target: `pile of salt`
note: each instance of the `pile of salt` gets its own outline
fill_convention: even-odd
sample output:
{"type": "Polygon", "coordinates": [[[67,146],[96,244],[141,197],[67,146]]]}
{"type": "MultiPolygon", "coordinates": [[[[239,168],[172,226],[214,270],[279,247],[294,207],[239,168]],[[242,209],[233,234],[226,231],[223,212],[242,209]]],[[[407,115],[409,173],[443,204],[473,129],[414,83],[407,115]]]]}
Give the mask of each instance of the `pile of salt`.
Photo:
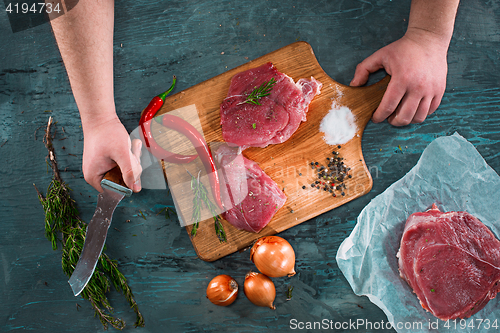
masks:
{"type": "Polygon", "coordinates": [[[319,127],[320,131],[324,133],[324,139],[327,144],[332,145],[344,144],[351,140],[355,136],[357,129],[352,112],[348,107],[339,105],[333,100],[332,106],[327,115],[322,120],[319,127]]]}

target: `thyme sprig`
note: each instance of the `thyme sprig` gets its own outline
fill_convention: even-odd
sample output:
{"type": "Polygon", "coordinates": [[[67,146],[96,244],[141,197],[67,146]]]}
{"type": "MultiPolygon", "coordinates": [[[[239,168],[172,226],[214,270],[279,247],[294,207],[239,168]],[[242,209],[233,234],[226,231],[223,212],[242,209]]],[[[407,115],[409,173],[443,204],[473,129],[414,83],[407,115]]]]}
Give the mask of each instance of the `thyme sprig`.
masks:
{"type": "MultiPolygon", "coordinates": [[[[47,162],[52,169],[53,175],[45,196],[35,187],[45,213],[45,235],[51,243],[54,250],[58,249],[58,244],[62,246],[62,269],[69,278],[72,274],[82,251],[85,238],[87,224],[80,218],[75,202],[70,195],[71,190],[61,178],[57,164],[54,148],[52,144],[53,135],[51,134],[52,118],[50,116],[44,136],[44,143],[49,152],[47,162]]],[[[124,275],[119,271],[117,261],[113,260],[103,252],[98,260],[95,271],[89,282],[80,295],[85,299],[89,300],[95,312],[106,330],[110,324],[114,328],[122,330],[125,326],[123,319],[112,317],[113,310],[106,296],[110,289],[111,284],[119,291],[123,293],[136,315],[135,326],[144,326],[144,319],[138,308],[136,301],[124,275]]]]}
{"type": "Polygon", "coordinates": [[[215,204],[209,199],[207,190],[203,183],[200,180],[200,175],[201,171],[199,172],[197,177],[193,176],[188,170],[186,170],[191,177],[191,188],[194,192],[193,203],[193,207],[192,221],[194,221],[192,230],[190,235],[195,236],[197,232],[201,218],[201,210],[204,203],[207,209],[208,208],[213,217],[214,221],[214,225],[216,234],[220,242],[224,242],[228,240],[227,239],[220,217],[217,213],[215,204]]]}
{"type": "Polygon", "coordinates": [[[273,87],[276,83],[277,82],[274,78],[274,77],[267,81],[263,82],[260,86],[255,88],[247,97],[244,101],[239,104],[248,103],[257,105],[261,105],[259,101],[262,98],[269,95],[273,87]]]}

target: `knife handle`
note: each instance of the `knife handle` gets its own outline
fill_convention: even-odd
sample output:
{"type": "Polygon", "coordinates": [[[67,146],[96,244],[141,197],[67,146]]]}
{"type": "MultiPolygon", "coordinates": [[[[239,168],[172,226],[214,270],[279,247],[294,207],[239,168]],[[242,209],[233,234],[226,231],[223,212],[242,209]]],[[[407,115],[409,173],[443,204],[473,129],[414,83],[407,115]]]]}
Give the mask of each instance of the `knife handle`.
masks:
{"type": "Polygon", "coordinates": [[[127,187],[123,179],[121,171],[118,165],[105,174],[103,178],[104,179],[108,180],[122,186],[127,187]]]}
{"type": "Polygon", "coordinates": [[[130,196],[132,194],[132,190],[127,187],[123,179],[121,169],[117,166],[105,173],[101,182],[101,186],[112,190],[118,192],[125,194],[126,196],[130,196]]]}

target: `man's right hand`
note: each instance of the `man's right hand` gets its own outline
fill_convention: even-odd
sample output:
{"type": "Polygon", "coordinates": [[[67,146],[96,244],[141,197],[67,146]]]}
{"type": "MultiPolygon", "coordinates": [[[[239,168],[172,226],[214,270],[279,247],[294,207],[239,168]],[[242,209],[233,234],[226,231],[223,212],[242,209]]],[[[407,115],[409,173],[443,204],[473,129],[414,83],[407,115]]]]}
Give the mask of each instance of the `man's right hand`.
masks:
{"type": "Polygon", "coordinates": [[[120,167],[125,184],[135,192],[141,191],[140,175],[142,171],[140,163],[140,157],[142,142],[137,139],[131,142],[128,132],[117,117],[104,122],[88,126],[84,126],[84,146],[82,167],[85,180],[92,186],[100,192],[103,191],[100,183],[105,173],[117,165],[120,167]]]}

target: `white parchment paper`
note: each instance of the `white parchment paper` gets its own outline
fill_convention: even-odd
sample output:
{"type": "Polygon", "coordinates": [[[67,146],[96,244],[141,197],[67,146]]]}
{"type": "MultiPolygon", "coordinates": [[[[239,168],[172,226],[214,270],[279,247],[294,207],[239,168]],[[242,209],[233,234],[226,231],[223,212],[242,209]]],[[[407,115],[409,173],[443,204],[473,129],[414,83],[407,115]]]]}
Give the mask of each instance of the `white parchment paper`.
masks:
{"type": "Polygon", "coordinates": [[[427,210],[435,202],[442,211],[467,211],[481,220],[498,237],[500,233],[500,178],[471,144],[456,132],[454,135],[435,139],[424,151],[415,167],[402,178],[370,202],[359,215],[356,225],[349,237],[344,240],[337,253],[337,263],[357,296],[365,295],[385,312],[389,320],[398,332],[494,332],[500,330],[500,295],[489,302],[487,306],[469,319],[443,322],[424,310],[412,290],[399,275],[398,264],[396,256],[406,220],[412,213],[427,210]]]}

